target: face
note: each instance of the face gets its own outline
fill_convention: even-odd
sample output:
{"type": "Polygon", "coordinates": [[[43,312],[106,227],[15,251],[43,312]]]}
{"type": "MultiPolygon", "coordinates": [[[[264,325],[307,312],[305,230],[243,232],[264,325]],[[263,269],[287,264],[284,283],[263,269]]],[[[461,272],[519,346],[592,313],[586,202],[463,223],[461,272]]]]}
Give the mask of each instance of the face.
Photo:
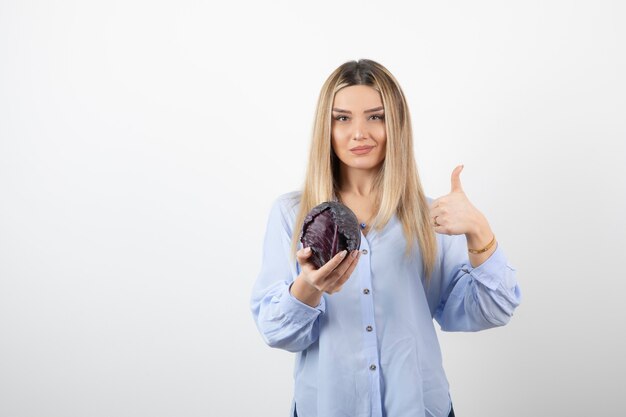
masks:
{"type": "Polygon", "coordinates": [[[371,87],[362,85],[355,85],[343,88],[335,94],[332,112],[332,127],[331,131],[332,143],[332,148],[342,164],[342,168],[351,168],[368,170],[378,168],[385,158],[386,137],[384,111],[381,97],[378,91],[371,87]]]}

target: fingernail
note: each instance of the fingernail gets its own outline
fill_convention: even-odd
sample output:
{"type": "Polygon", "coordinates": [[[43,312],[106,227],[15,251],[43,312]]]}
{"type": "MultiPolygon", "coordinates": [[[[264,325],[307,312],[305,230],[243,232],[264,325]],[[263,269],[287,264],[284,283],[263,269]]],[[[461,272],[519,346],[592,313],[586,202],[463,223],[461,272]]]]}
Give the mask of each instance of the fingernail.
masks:
{"type": "Polygon", "coordinates": [[[304,249],[304,253],[307,254],[311,251],[311,248],[309,247],[307,247],[304,249]]]}
{"type": "Polygon", "coordinates": [[[343,258],[347,255],[347,250],[343,250],[340,254],[340,257],[343,258]]]}
{"type": "Polygon", "coordinates": [[[356,250],[352,252],[352,257],[355,258],[356,258],[359,252],[360,251],[356,250]]]}

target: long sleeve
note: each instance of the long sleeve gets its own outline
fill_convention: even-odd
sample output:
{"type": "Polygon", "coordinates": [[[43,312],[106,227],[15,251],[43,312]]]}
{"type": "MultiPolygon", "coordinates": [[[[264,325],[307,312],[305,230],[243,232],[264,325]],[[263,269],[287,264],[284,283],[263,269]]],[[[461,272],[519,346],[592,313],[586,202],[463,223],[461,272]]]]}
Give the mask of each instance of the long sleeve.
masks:
{"type": "Polygon", "coordinates": [[[489,258],[475,269],[471,266],[467,253],[467,243],[464,235],[445,237],[440,269],[443,290],[441,299],[434,316],[443,331],[477,331],[507,324],[512,316],[515,309],[521,302],[521,292],[516,279],[516,270],[509,265],[502,250],[499,245],[489,258]]]}
{"type": "Polygon", "coordinates": [[[261,269],[254,285],[250,302],[252,314],[258,329],[264,340],[269,346],[286,350],[292,352],[302,351],[316,341],[319,335],[319,322],[318,318],[325,310],[325,300],[323,296],[320,304],[314,308],[301,302],[292,295],[289,290],[292,283],[297,276],[299,268],[296,261],[291,262],[289,254],[292,229],[288,220],[293,217],[293,212],[289,213],[289,201],[285,196],[281,196],[274,202],[269,215],[264,240],[261,269]]]}

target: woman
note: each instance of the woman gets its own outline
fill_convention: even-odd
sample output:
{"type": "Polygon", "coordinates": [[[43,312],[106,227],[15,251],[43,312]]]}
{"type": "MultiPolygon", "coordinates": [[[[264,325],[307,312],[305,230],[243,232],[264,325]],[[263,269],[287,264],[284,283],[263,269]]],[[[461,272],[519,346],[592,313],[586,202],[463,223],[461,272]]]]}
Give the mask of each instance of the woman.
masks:
{"type": "Polygon", "coordinates": [[[268,345],[297,353],[294,373],[295,387],[290,416],[309,417],[362,416],[421,416],[446,417],[454,413],[433,321],[433,317],[444,331],[476,331],[506,324],[521,300],[514,269],[510,267],[484,216],[469,202],[460,185],[461,165],[453,171],[451,193],[433,201],[424,194],[415,165],[410,118],[405,98],[395,78],[381,65],[368,59],[343,63],[324,83],[318,102],[307,174],[303,189],[276,198],[267,223],[261,270],[252,292],[251,309],[259,331],[268,345]],[[340,201],[354,211],[362,227],[360,250],[337,255],[317,271],[310,261],[311,251],[301,247],[299,239],[304,217],[314,206],[328,200],[340,201]]]}

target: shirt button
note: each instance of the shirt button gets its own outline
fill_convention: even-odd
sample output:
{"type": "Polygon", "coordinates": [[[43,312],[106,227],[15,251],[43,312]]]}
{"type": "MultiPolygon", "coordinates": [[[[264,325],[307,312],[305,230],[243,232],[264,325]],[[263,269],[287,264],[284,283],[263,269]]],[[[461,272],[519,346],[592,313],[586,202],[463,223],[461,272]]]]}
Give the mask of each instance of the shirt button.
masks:
{"type": "Polygon", "coordinates": [[[370,325],[369,324],[366,328],[367,332],[371,332],[373,329],[374,328],[370,325]]]}
{"type": "Polygon", "coordinates": [[[363,294],[364,294],[366,295],[370,293],[370,290],[368,288],[364,288],[366,289],[363,289],[363,294]]]}
{"type": "Polygon", "coordinates": [[[368,253],[367,249],[363,249],[362,252],[362,254],[366,255],[368,253]]]}
{"type": "Polygon", "coordinates": [[[372,366],[371,364],[369,368],[371,371],[375,371],[376,369],[376,365],[372,364],[372,366]]]}

